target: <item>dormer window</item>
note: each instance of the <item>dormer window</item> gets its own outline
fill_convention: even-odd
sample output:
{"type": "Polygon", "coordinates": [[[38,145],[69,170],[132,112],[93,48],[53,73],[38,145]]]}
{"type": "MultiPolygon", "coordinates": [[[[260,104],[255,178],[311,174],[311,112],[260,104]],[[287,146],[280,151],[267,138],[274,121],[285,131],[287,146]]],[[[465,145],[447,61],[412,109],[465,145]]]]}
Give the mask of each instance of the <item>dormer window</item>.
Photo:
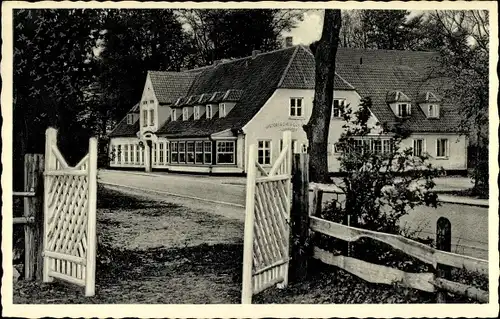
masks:
{"type": "Polygon", "coordinates": [[[176,121],[177,117],[177,109],[172,109],[171,114],[171,119],[172,121],[176,121]]]}
{"type": "Polygon", "coordinates": [[[411,112],[411,105],[408,103],[401,103],[397,105],[398,116],[401,117],[406,117],[410,116],[411,112]]]}
{"type": "Polygon", "coordinates": [[[439,118],[439,105],[433,104],[429,104],[428,107],[428,117],[431,118],[439,118]]]}
{"type": "Polygon", "coordinates": [[[128,125],[132,125],[133,123],[134,118],[133,114],[127,114],[127,120],[126,118],[127,124],[128,125]]]}
{"type": "Polygon", "coordinates": [[[184,107],[183,110],[183,121],[187,121],[188,120],[189,110],[188,112],[188,107],[184,107]]]}
{"type": "Polygon", "coordinates": [[[206,117],[207,119],[211,119],[212,117],[212,105],[207,105],[206,108],[206,117]]]}
{"type": "Polygon", "coordinates": [[[200,106],[195,106],[194,109],[194,119],[197,120],[200,118],[200,106]]]}
{"type": "Polygon", "coordinates": [[[221,103],[219,106],[219,117],[225,117],[226,115],[226,105],[225,103],[221,103]]]}

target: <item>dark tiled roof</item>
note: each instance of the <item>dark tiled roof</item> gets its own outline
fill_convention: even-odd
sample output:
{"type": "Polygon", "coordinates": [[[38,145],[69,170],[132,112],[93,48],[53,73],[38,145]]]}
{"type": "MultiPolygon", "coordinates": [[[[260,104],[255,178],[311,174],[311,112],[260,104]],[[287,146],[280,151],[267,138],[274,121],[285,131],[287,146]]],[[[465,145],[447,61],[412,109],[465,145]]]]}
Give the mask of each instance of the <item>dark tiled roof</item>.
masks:
{"type": "Polygon", "coordinates": [[[411,102],[411,100],[407,95],[400,91],[388,91],[386,95],[386,101],[387,103],[402,102],[411,102]]]}
{"type": "Polygon", "coordinates": [[[217,103],[221,102],[223,97],[225,93],[223,92],[216,92],[210,97],[209,102],[217,103]]]}
{"type": "MultiPolygon", "coordinates": [[[[299,89],[315,89],[315,60],[313,55],[309,49],[299,45],[299,49],[295,51],[294,55],[281,80],[279,86],[280,88],[299,89]]],[[[355,88],[348,83],[337,74],[335,75],[334,82],[334,90],[352,90],[355,88]]]]}
{"type": "Polygon", "coordinates": [[[149,71],[148,73],[150,76],[154,91],[159,103],[164,104],[169,104],[174,103],[181,96],[185,96],[192,82],[196,77],[198,73],[194,72],[175,72],[153,71],[149,71]]]}
{"type": "Polygon", "coordinates": [[[243,90],[239,90],[229,89],[225,94],[222,99],[222,101],[232,102],[236,102],[240,100],[240,99],[243,94],[243,90]]]}
{"type": "MultiPolygon", "coordinates": [[[[195,95],[213,92],[221,92],[221,99],[229,89],[242,91],[240,100],[227,116],[220,118],[215,113],[211,119],[202,119],[190,121],[178,121],[168,122],[159,129],[158,133],[165,133],[171,136],[179,135],[186,136],[205,136],[228,129],[239,129],[249,122],[275,91],[293,55],[301,47],[293,47],[257,55],[254,59],[250,57],[235,60],[204,69],[197,76],[186,95],[195,95]]],[[[216,94],[215,101],[219,98],[216,94]]]]}
{"type": "MultiPolygon", "coordinates": [[[[139,131],[139,122],[138,118],[132,125],[127,124],[127,116],[125,116],[117,125],[109,135],[111,137],[136,137],[136,132],[139,131]]],[[[139,103],[138,103],[131,108],[127,114],[135,113],[135,114],[139,113],[139,103]]]]}

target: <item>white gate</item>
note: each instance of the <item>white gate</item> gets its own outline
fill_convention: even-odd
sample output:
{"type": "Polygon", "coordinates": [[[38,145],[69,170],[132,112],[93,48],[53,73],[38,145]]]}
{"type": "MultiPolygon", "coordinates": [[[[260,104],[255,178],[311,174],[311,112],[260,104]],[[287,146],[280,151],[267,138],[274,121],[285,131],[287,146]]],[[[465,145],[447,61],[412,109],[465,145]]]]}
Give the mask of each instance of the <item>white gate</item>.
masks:
{"type": "Polygon", "coordinates": [[[44,185],[44,249],[43,282],[51,282],[55,278],[85,287],[85,296],[93,296],[95,292],[96,243],[96,202],[97,180],[97,141],[94,137],[89,140],[89,152],[74,168],[68,165],[57,147],[57,130],[49,128],[46,132],[44,185]]]}
{"type": "Polygon", "coordinates": [[[292,149],[291,132],[286,130],[283,134],[283,147],[278,158],[268,173],[264,169],[258,162],[258,157],[256,145],[250,145],[249,151],[247,175],[245,225],[243,267],[242,304],[251,304],[252,296],[276,284],[285,287],[288,283],[289,247],[289,225],[292,195],[291,175],[292,163],[292,149]]]}

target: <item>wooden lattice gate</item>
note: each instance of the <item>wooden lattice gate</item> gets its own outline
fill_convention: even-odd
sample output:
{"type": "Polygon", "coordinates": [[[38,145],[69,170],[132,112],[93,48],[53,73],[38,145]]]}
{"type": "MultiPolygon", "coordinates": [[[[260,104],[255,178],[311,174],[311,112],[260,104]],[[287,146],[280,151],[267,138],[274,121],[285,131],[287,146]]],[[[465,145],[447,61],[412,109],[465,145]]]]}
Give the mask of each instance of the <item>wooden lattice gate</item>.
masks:
{"type": "Polygon", "coordinates": [[[292,187],[291,183],[292,149],[291,132],[287,131],[283,133],[283,146],[278,158],[268,173],[264,169],[258,162],[258,157],[256,145],[250,145],[248,161],[246,197],[246,205],[243,270],[242,303],[247,304],[251,303],[252,296],[276,284],[285,287],[288,283],[289,249],[289,225],[291,206],[291,199],[292,187]]]}
{"type": "Polygon", "coordinates": [[[97,180],[97,139],[91,138],[89,142],[89,153],[74,167],[69,166],[57,147],[57,131],[50,127],[46,132],[44,187],[44,249],[43,282],[49,282],[56,278],[85,287],[85,296],[93,296],[95,292],[96,234],[96,202],[97,180]]]}

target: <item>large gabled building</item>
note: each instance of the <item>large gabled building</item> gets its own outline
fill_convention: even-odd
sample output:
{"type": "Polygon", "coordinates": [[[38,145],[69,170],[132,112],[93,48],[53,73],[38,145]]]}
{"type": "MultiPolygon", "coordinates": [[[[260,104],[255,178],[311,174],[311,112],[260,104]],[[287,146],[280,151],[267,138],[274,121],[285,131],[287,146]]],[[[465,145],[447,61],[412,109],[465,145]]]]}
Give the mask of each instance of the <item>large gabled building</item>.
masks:
{"type": "MultiPolygon", "coordinates": [[[[148,72],[141,101],[133,107],[110,135],[111,167],[157,169],[175,171],[217,173],[246,173],[246,157],[248,146],[255,143],[258,147],[258,159],[264,167],[271,165],[279,154],[283,130],[291,130],[294,151],[306,151],[307,139],[302,127],[307,122],[312,110],[315,78],[315,61],[310,49],[301,45],[264,53],[254,52],[252,56],[224,62],[201,68],[180,72],[148,72]]],[[[429,77],[438,66],[436,53],[339,48],[337,53],[333,108],[330,129],[328,155],[329,170],[334,172],[339,170],[337,142],[343,130],[342,105],[349,105],[355,110],[363,97],[371,97],[372,101],[370,124],[404,122],[403,126],[413,133],[403,143],[414,148],[415,153],[429,153],[432,163],[448,170],[466,170],[467,140],[458,130],[459,116],[453,105],[440,98],[443,81],[429,77]]],[[[360,143],[380,152],[389,151],[390,136],[381,139],[377,134],[376,138],[365,137],[360,143]]]]}

